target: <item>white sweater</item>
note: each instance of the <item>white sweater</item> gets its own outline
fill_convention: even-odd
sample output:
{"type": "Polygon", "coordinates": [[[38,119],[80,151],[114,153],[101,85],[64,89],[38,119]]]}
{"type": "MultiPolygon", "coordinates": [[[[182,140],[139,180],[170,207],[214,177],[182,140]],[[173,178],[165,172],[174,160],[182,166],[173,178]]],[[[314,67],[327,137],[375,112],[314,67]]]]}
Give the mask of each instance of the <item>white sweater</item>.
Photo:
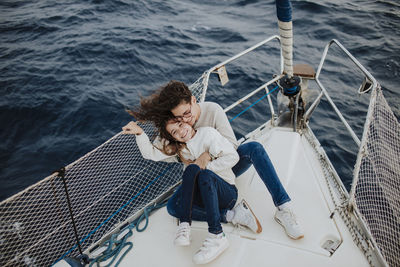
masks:
{"type": "MultiPolygon", "coordinates": [[[[194,137],[186,143],[187,149],[182,150],[182,156],[188,160],[196,160],[203,152],[208,151],[212,157],[216,158],[208,163],[206,168],[212,171],[230,184],[235,184],[235,176],[231,168],[239,161],[239,157],[234,146],[215,129],[210,127],[199,127],[194,137]]],[[[176,155],[170,156],[163,153],[151,143],[148,137],[144,132],[140,135],[136,135],[136,141],[140,151],[144,158],[156,161],[166,161],[171,162],[173,161],[178,162],[176,155]]]]}

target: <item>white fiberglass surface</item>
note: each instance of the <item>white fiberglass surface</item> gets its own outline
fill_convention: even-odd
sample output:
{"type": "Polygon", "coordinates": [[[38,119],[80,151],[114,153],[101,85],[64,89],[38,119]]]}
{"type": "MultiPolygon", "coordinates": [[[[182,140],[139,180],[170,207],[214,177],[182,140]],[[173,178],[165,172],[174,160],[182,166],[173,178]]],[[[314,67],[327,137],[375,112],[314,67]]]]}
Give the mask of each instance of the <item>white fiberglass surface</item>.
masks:
{"type": "MultiPolygon", "coordinates": [[[[246,228],[235,227],[230,224],[223,224],[224,231],[229,239],[230,246],[222,255],[206,266],[346,266],[369,266],[364,257],[353,243],[350,235],[343,223],[337,216],[330,218],[332,206],[328,197],[323,182],[322,172],[318,167],[318,160],[303,137],[286,129],[274,128],[267,134],[260,135],[257,140],[263,144],[271,159],[281,180],[292,200],[292,207],[303,227],[305,232],[305,237],[299,240],[292,240],[285,233],[283,229],[274,219],[275,207],[267,190],[253,167],[236,180],[239,191],[239,200],[244,197],[261,222],[263,229],[262,233],[256,235],[246,228]],[[321,246],[329,240],[336,242],[341,246],[332,254],[321,246]]],[[[123,260],[119,266],[193,266],[192,257],[199,248],[207,234],[207,224],[203,222],[192,222],[192,244],[187,247],[174,247],[173,242],[177,225],[177,220],[169,215],[164,207],[151,215],[149,225],[145,232],[139,233],[135,232],[132,238],[133,248],[123,260]]]]}

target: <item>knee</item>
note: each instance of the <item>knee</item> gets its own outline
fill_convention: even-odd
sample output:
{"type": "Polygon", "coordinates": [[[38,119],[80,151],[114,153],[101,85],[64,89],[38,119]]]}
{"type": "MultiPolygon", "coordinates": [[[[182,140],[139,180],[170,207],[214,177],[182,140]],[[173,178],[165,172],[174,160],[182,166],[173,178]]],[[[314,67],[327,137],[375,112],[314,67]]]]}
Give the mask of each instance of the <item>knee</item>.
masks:
{"type": "Polygon", "coordinates": [[[187,166],[184,172],[182,177],[184,181],[188,181],[192,180],[193,181],[196,176],[200,171],[200,167],[199,166],[194,164],[191,164],[187,166]]]}
{"type": "Polygon", "coordinates": [[[190,164],[186,167],[185,172],[187,172],[187,171],[196,173],[196,172],[200,171],[200,167],[198,165],[194,164],[190,164]]]}
{"type": "Polygon", "coordinates": [[[201,185],[208,185],[212,182],[212,178],[210,174],[212,172],[208,170],[201,170],[198,175],[198,184],[201,185]]]}
{"type": "Polygon", "coordinates": [[[264,148],[261,143],[254,141],[253,142],[249,142],[248,145],[253,149],[258,150],[262,150],[260,149],[264,150],[264,148]]]}
{"type": "Polygon", "coordinates": [[[189,164],[186,168],[184,172],[184,174],[186,173],[190,173],[190,176],[193,176],[197,174],[200,170],[200,169],[199,165],[193,164],[189,164]]]}
{"type": "Polygon", "coordinates": [[[249,147],[249,150],[253,153],[257,155],[264,154],[266,154],[266,152],[263,146],[258,142],[250,142],[248,143],[249,147]]]}
{"type": "Polygon", "coordinates": [[[250,154],[254,152],[265,151],[265,150],[261,143],[254,141],[250,142],[248,142],[239,146],[237,150],[239,154],[243,154],[246,155],[250,154]]]}

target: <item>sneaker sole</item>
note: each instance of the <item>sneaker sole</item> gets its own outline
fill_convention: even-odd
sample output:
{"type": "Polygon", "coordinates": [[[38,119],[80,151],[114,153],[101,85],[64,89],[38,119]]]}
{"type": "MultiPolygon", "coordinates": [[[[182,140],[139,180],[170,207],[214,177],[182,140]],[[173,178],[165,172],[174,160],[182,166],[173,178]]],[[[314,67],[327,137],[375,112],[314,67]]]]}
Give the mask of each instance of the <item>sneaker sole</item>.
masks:
{"type": "Polygon", "coordinates": [[[181,242],[183,243],[175,242],[174,240],[174,245],[180,247],[188,246],[192,243],[190,241],[188,242],[181,242]]]}
{"type": "Polygon", "coordinates": [[[291,238],[295,240],[298,240],[304,237],[304,234],[297,237],[290,235],[286,230],[286,229],[280,220],[275,216],[274,217],[275,221],[279,223],[283,228],[284,229],[286,234],[291,238]]]}
{"type": "Polygon", "coordinates": [[[190,236],[188,241],[186,242],[181,242],[174,240],[173,243],[174,245],[180,247],[189,246],[191,244],[192,238],[191,236],[190,236]]]}
{"type": "Polygon", "coordinates": [[[262,231],[262,227],[258,219],[247,202],[243,199],[243,201],[252,214],[256,220],[257,225],[258,229],[257,227],[256,233],[261,233],[262,231]]]}

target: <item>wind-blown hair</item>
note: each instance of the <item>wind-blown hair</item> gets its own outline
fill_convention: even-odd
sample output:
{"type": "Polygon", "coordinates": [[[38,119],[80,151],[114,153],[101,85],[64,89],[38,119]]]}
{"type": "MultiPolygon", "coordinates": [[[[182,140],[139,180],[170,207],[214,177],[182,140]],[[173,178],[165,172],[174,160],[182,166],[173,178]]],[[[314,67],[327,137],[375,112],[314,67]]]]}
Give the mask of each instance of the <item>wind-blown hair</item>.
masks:
{"type": "Polygon", "coordinates": [[[188,87],[184,83],[179,81],[172,80],[165,85],[159,88],[156,92],[149,96],[145,98],[141,98],[140,106],[132,110],[127,110],[130,115],[134,116],[137,120],[142,121],[150,121],[154,122],[155,126],[160,129],[160,124],[161,125],[169,119],[173,117],[171,110],[173,109],[183,102],[188,103],[191,101],[192,94],[188,87]]]}

